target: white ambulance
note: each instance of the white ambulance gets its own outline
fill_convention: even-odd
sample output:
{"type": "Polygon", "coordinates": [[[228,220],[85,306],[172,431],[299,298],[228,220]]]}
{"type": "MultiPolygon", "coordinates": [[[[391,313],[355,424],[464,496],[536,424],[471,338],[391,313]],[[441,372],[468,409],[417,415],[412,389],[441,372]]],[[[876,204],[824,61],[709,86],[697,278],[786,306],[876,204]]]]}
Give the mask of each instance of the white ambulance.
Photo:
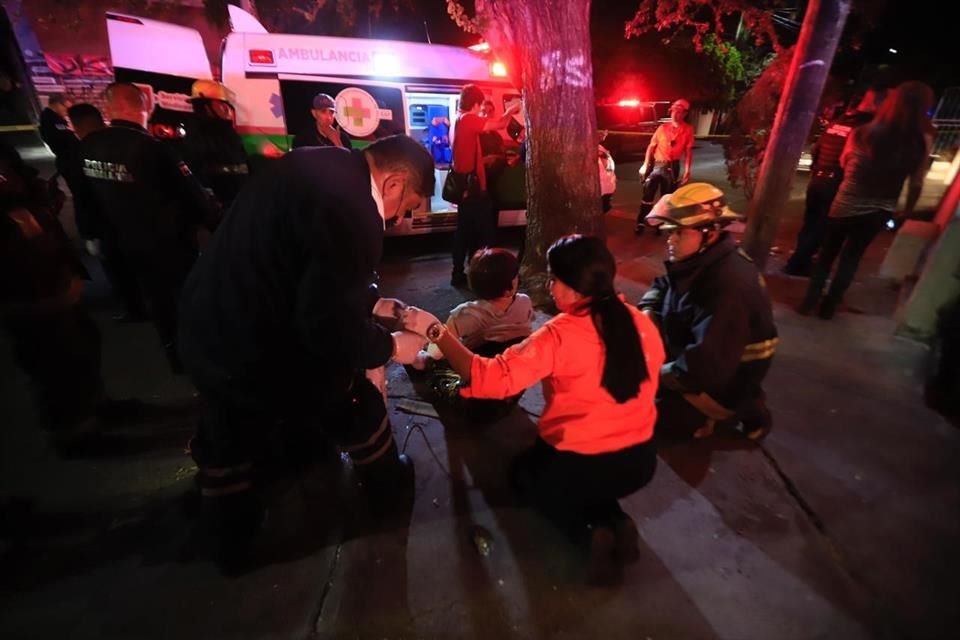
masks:
{"type": "MultiPolygon", "coordinates": [[[[352,136],[356,148],[382,137],[403,132],[421,141],[431,150],[430,134],[441,131],[447,121],[451,143],[460,90],[469,82],[480,86],[501,112],[521,96],[508,80],[504,66],[483,53],[465,48],[409,42],[268,33],[253,16],[230,4],[229,9],[232,30],[221,43],[220,80],[236,94],[236,127],[253,162],[272,151],[287,151],[295,133],[315,126],[310,111],[313,97],[320,92],[335,97],[337,123],[352,136]]],[[[214,78],[199,32],[192,29],[139,17],[109,12],[105,18],[116,80],[138,83],[151,97],[153,130],[174,140],[188,130],[192,112],[188,99],[193,81],[214,78]]],[[[388,232],[397,236],[454,230],[457,210],[439,197],[448,168],[449,151],[433,149],[436,165],[437,188],[432,198],[388,232]]],[[[521,226],[526,223],[523,162],[510,167],[496,187],[503,209],[500,214],[500,226],[521,226]]]]}

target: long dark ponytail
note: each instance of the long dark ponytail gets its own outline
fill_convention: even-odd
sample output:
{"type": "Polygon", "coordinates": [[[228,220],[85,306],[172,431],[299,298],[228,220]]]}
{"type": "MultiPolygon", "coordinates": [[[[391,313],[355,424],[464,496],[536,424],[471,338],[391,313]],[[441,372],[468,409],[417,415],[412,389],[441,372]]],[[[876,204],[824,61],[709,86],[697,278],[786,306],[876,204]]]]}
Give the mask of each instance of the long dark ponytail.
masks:
{"type": "Polygon", "coordinates": [[[604,344],[605,352],[602,385],[619,404],[638,396],[640,384],[649,377],[640,337],[631,313],[616,294],[614,287],[616,264],[614,258],[600,238],[578,235],[568,235],[557,240],[546,253],[553,276],[579,293],[588,297],[586,303],[595,326],[604,344]]]}

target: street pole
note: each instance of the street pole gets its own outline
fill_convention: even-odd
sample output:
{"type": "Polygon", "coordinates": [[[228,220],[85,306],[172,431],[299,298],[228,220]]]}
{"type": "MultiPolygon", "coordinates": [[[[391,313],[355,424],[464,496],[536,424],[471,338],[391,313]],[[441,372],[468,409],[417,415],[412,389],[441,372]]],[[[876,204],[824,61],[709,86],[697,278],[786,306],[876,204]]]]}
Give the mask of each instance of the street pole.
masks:
{"type": "Polygon", "coordinates": [[[791,185],[802,150],[816,114],[819,102],[850,8],[851,0],[810,0],[790,66],[759,175],[757,188],[749,210],[747,231],[744,240],[744,248],[763,271],[788,198],[791,185]]]}

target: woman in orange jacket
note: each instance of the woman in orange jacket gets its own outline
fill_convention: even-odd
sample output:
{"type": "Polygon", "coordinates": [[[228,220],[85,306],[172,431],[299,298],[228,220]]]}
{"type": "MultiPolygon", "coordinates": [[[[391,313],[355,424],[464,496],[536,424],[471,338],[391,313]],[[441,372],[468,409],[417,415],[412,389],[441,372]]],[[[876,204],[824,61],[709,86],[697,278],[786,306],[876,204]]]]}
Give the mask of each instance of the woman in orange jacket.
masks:
{"type": "Polygon", "coordinates": [[[427,330],[427,337],[437,344],[463,380],[462,396],[477,398],[507,398],[542,380],[545,402],[536,443],[516,459],[511,468],[511,483],[532,505],[579,541],[589,542],[588,579],[604,583],[616,578],[619,565],[638,558],[637,528],[617,502],[650,482],[657,462],[652,437],[656,419],[655,398],[660,368],[664,361],[664,350],[656,327],[644,314],[625,304],[614,290],[615,260],[600,238],[571,235],[557,240],[548,251],[551,294],[561,312],[523,342],[492,359],[476,356],[438,322],[427,330]]]}

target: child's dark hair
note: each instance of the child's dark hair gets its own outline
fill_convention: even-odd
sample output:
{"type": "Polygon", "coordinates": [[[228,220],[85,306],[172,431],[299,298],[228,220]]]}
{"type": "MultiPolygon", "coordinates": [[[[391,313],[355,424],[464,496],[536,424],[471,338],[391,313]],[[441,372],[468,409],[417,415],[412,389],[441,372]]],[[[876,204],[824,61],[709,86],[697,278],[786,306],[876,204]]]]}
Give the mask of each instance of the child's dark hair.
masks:
{"type": "Polygon", "coordinates": [[[548,249],[547,256],[552,276],[588,298],[587,304],[594,324],[604,344],[606,352],[601,384],[619,404],[638,396],[640,384],[649,378],[641,341],[632,314],[616,294],[614,287],[616,264],[613,256],[600,238],[575,234],[560,238],[548,249]]]}
{"type": "Polygon", "coordinates": [[[469,265],[468,278],[468,283],[471,289],[480,300],[491,300],[501,297],[512,289],[514,279],[519,273],[519,262],[516,256],[507,249],[499,248],[484,248],[476,251],[471,258],[469,265]]]}

